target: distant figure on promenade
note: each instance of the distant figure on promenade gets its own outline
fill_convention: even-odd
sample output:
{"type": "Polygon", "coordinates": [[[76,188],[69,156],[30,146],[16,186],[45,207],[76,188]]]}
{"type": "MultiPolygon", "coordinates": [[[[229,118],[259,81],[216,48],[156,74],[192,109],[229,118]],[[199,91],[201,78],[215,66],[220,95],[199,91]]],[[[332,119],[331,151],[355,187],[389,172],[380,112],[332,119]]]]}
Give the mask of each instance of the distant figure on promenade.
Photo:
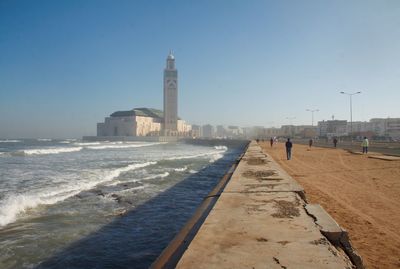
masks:
{"type": "Polygon", "coordinates": [[[271,148],[272,147],[274,142],[273,138],[271,136],[270,143],[271,148]]]}
{"type": "Polygon", "coordinates": [[[334,148],[335,147],[336,149],[337,143],[338,141],[336,137],[333,139],[334,148]]]}
{"type": "Polygon", "coordinates": [[[369,142],[367,138],[368,137],[364,137],[364,138],[361,144],[363,152],[363,154],[367,154],[368,152],[369,142]]]}
{"type": "Polygon", "coordinates": [[[286,143],[285,146],[286,146],[287,160],[290,160],[291,158],[292,142],[291,143],[290,138],[288,138],[286,143]]]}
{"type": "Polygon", "coordinates": [[[309,148],[311,148],[313,143],[313,139],[310,139],[309,142],[309,148]]]}

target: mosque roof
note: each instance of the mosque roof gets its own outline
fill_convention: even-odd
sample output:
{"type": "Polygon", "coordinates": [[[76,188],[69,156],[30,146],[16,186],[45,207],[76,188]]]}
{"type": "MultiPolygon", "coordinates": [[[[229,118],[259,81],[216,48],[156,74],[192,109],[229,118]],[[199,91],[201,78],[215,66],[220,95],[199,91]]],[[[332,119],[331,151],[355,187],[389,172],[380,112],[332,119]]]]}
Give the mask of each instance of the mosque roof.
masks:
{"type": "Polygon", "coordinates": [[[121,117],[138,116],[149,117],[162,119],[164,116],[163,111],[161,110],[150,108],[134,108],[134,109],[126,111],[117,111],[111,114],[110,116],[113,117],[121,117]]]}

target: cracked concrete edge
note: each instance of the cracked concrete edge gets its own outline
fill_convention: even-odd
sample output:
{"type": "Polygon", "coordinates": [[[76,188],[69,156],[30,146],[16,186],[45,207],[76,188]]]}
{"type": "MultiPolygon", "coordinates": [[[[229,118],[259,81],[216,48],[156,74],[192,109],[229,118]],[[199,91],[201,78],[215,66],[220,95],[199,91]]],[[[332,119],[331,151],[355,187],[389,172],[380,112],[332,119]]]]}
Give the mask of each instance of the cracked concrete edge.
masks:
{"type": "Polygon", "coordinates": [[[304,207],[308,215],[313,218],[315,223],[320,229],[321,234],[325,236],[332,244],[343,249],[343,250],[350,259],[357,269],[365,269],[362,258],[352,246],[349,236],[347,231],[340,226],[319,204],[305,204],[304,207]]]}
{"type": "MultiPolygon", "coordinates": [[[[353,247],[351,243],[350,239],[346,230],[339,226],[333,218],[324,210],[324,211],[335,223],[341,230],[341,235],[340,233],[339,239],[335,239],[330,236],[328,231],[324,231],[320,229],[321,234],[325,237],[334,245],[339,247],[343,249],[343,250],[350,259],[354,266],[358,269],[365,269],[365,267],[362,258],[358,253],[353,247]]],[[[307,213],[314,221],[317,226],[321,228],[321,226],[316,222],[318,221],[317,216],[310,214],[306,207],[308,204],[305,191],[303,190],[295,191],[305,203],[304,208],[307,213]]],[[[288,177],[292,177],[287,174],[285,170],[268,154],[264,153],[268,161],[272,162],[274,166],[284,172],[288,177]]],[[[349,150],[347,151],[354,154],[357,154],[349,150]]],[[[244,157],[249,157],[245,152],[244,157]]],[[[258,144],[256,145],[262,150],[258,144]]],[[[252,146],[250,142],[249,147],[252,146]]],[[[298,182],[293,179],[296,183],[298,182]]]]}
{"type": "Polygon", "coordinates": [[[340,244],[343,249],[357,269],[365,269],[366,267],[364,265],[362,257],[360,256],[356,250],[352,247],[350,239],[346,230],[342,230],[344,231],[340,239],[340,244]]]}

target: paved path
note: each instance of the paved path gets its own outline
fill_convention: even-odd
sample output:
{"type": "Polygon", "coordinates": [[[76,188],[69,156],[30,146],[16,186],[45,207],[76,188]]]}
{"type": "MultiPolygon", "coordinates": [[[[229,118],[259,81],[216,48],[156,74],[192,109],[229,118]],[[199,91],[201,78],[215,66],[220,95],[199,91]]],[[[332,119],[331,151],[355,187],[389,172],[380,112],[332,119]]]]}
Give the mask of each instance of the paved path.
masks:
{"type": "MultiPolygon", "coordinates": [[[[217,202],[177,265],[176,268],[208,268],[230,269],[237,268],[298,268],[352,268],[351,262],[341,249],[337,248],[322,234],[314,216],[310,216],[305,209],[305,205],[303,188],[273,161],[271,157],[265,155],[257,143],[252,142],[217,202]]],[[[333,226],[337,225],[333,220],[333,226]]]]}

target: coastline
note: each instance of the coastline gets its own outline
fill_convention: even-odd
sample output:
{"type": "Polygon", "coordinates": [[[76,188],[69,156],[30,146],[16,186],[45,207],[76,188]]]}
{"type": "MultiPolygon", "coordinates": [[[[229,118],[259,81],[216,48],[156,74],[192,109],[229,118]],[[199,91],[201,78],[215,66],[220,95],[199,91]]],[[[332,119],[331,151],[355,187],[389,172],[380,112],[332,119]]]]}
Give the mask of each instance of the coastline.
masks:
{"type": "MultiPolygon", "coordinates": [[[[203,214],[208,213],[199,229],[197,221],[189,221],[181,231],[153,264],[151,268],[233,268],[233,266],[258,268],[261,264],[268,265],[272,268],[278,264],[290,267],[297,266],[311,268],[344,268],[356,264],[358,268],[363,268],[362,260],[352,248],[350,242],[345,238],[347,233],[339,227],[334,222],[325,211],[309,212],[305,209],[307,204],[303,189],[268,156],[264,155],[257,143],[253,141],[249,145],[242,157],[226,176],[228,180],[214,197],[217,198],[212,209],[203,210],[203,214]],[[246,173],[268,173],[273,170],[274,177],[269,184],[259,183],[264,179],[256,177],[252,179],[247,178],[246,173]],[[278,217],[275,206],[270,207],[270,203],[291,205],[285,209],[283,215],[278,217]],[[325,233],[317,229],[318,223],[325,223],[325,233]],[[304,241],[313,242],[314,236],[316,241],[323,240],[323,244],[310,244],[304,241]],[[295,227],[302,226],[306,231],[295,227]],[[333,240],[339,236],[340,240],[333,240]],[[189,238],[184,235],[191,234],[189,238]]],[[[193,215],[192,219],[199,218],[193,215]]],[[[201,207],[197,210],[202,211],[201,207]]]]}

